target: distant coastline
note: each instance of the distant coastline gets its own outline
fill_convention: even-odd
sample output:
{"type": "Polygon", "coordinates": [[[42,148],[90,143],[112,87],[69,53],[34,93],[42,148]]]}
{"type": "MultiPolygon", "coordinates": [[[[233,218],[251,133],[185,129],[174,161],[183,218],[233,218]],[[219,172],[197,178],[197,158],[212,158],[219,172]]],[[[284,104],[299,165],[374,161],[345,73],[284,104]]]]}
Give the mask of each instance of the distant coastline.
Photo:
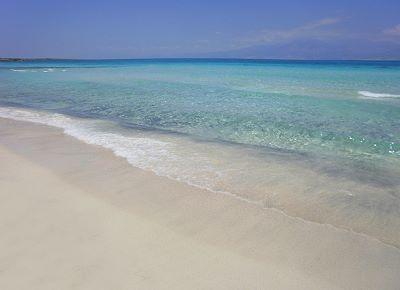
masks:
{"type": "Polygon", "coordinates": [[[0,62],[22,62],[26,61],[41,60],[56,60],[58,59],[48,58],[0,58],[0,62]]]}

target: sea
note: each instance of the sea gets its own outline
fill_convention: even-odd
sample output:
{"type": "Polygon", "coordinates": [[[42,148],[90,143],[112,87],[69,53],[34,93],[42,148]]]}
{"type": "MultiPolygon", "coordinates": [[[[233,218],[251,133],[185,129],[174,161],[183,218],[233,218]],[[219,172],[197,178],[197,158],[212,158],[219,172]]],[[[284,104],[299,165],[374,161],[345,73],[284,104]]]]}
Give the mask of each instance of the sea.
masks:
{"type": "Polygon", "coordinates": [[[168,178],[233,198],[307,222],[322,224],[368,236],[400,249],[400,61],[308,61],[217,59],[151,59],[129,60],[50,60],[0,61],[0,117],[43,124],[60,128],[67,134],[87,143],[107,148],[134,166],[168,178]]]}

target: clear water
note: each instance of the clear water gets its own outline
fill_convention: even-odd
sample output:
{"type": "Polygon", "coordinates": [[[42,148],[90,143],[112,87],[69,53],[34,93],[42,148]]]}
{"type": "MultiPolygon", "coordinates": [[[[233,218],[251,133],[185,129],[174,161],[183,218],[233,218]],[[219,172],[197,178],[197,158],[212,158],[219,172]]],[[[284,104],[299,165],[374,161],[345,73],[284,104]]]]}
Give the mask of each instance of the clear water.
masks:
{"type": "Polygon", "coordinates": [[[239,198],[245,201],[280,210],[289,215],[366,234],[398,247],[400,246],[400,137],[400,62],[358,62],[255,61],[235,60],[128,60],[54,61],[0,62],[0,116],[44,123],[63,128],[67,133],[87,142],[110,148],[117,154],[126,158],[133,165],[168,177],[239,198]]]}

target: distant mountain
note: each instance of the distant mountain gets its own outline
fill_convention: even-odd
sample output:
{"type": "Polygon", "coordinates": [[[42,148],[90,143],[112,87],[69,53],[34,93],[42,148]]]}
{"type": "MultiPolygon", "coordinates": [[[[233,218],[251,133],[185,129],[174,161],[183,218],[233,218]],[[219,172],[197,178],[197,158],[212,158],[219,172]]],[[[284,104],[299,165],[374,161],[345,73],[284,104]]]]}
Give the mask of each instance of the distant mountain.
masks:
{"type": "Polygon", "coordinates": [[[354,39],[332,40],[306,39],[298,39],[286,43],[257,45],[235,50],[208,53],[203,57],[233,58],[290,59],[309,59],[313,60],[320,59],[334,59],[338,60],[347,59],[396,59],[400,60],[400,43],[385,41],[377,41],[354,39]]]}

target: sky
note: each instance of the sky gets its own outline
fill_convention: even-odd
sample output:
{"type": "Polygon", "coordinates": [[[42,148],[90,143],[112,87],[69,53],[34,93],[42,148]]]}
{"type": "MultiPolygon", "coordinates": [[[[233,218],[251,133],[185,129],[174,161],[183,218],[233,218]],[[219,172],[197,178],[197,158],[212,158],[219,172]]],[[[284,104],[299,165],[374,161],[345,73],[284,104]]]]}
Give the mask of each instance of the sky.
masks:
{"type": "Polygon", "coordinates": [[[96,0],[0,0],[0,57],[102,58],[198,57],[240,57],[273,58],[277,57],[300,58],[347,58],[400,58],[400,1],[383,0],[379,1],[363,0],[309,1],[269,0],[175,1],[149,0],[145,1],[125,0],[104,1],[96,0]]]}

